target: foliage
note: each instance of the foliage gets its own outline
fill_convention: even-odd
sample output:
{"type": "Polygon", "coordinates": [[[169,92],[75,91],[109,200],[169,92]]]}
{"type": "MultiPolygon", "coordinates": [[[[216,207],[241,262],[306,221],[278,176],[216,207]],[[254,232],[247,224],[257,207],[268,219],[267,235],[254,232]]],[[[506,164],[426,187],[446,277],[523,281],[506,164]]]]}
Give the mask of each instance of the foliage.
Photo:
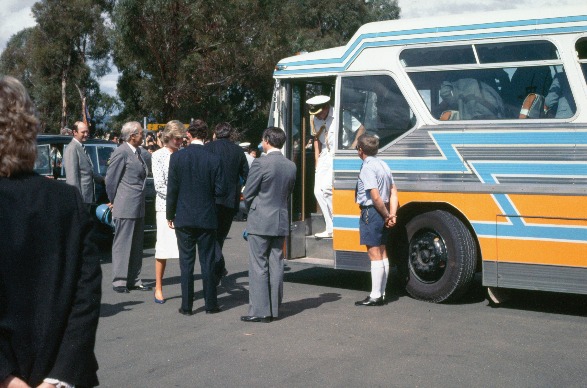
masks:
{"type": "Polygon", "coordinates": [[[241,130],[247,138],[256,139],[258,133],[266,124],[268,107],[273,85],[271,76],[277,60],[303,50],[310,51],[345,44],[359,27],[366,22],[397,16],[399,12],[396,1],[324,0],[320,3],[307,0],[228,0],[220,1],[158,0],[119,0],[114,7],[114,60],[121,73],[118,89],[124,108],[119,117],[133,119],[148,114],[159,123],[177,119],[187,122],[192,118],[202,118],[210,124],[226,120],[241,130]]]}
{"type": "Polygon", "coordinates": [[[46,127],[55,130],[78,119],[81,113],[80,94],[88,96],[90,112],[98,126],[118,111],[112,122],[116,125],[128,120],[140,120],[144,116],[160,123],[176,118],[187,123],[193,118],[202,118],[212,125],[221,121],[228,121],[241,130],[245,139],[255,141],[266,122],[273,84],[272,73],[275,65],[280,59],[301,51],[311,51],[345,44],[362,24],[372,21],[399,17],[398,0],[323,0],[319,2],[302,0],[41,0],[32,7],[38,24],[13,36],[0,57],[0,72],[14,75],[23,81],[36,102],[46,127]],[[110,55],[119,70],[118,90],[119,100],[102,94],[96,80],[107,72],[110,55]]]}
{"type": "Polygon", "coordinates": [[[110,4],[101,0],[45,0],[37,2],[31,9],[37,22],[35,27],[24,30],[12,37],[0,59],[0,71],[22,79],[36,103],[45,129],[55,132],[81,118],[81,94],[91,100],[99,95],[99,86],[96,78],[105,74],[110,70],[108,64],[110,52],[109,28],[105,22],[104,12],[111,8],[110,4]]]}

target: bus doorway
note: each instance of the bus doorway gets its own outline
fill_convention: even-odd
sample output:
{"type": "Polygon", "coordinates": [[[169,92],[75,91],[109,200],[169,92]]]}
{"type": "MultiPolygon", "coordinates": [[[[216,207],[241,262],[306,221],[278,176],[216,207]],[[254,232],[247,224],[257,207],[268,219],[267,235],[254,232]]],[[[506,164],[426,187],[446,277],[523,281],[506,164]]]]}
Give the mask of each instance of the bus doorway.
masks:
{"type": "Polygon", "coordinates": [[[331,103],[334,104],[334,90],[335,78],[298,82],[294,81],[284,85],[285,98],[282,107],[283,122],[288,138],[286,153],[287,157],[295,163],[297,168],[296,184],[291,201],[291,228],[289,248],[289,259],[311,260],[313,264],[322,264],[332,267],[334,262],[334,253],[332,247],[332,239],[315,239],[314,234],[325,229],[324,218],[314,196],[315,170],[315,160],[308,108],[306,101],[313,96],[321,94],[331,96],[331,103]]]}

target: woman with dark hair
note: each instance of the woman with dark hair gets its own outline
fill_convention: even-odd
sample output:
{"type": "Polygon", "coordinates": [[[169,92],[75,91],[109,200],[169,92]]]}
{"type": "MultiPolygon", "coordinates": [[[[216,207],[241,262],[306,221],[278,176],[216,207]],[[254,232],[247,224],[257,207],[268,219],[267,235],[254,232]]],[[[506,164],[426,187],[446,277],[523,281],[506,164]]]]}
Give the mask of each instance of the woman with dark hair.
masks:
{"type": "Polygon", "coordinates": [[[25,89],[19,81],[11,77],[2,77],[0,81],[0,231],[0,312],[0,387],[25,387],[32,386],[55,387],[86,387],[98,385],[96,372],[98,367],[94,352],[95,336],[99,315],[101,292],[101,273],[99,258],[91,258],[84,255],[85,240],[91,224],[77,188],[38,175],[33,172],[36,155],[36,138],[39,126],[32,103],[25,89]]]}

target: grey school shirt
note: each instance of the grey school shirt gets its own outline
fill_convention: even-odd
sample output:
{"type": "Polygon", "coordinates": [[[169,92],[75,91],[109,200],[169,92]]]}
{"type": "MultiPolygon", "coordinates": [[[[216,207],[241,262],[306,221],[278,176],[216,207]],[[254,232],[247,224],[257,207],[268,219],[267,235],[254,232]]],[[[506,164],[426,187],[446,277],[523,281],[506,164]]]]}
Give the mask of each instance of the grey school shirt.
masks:
{"type": "Polygon", "coordinates": [[[384,161],[372,156],[368,156],[363,162],[359,175],[356,188],[356,197],[355,202],[362,206],[368,206],[373,205],[370,193],[370,189],[377,188],[384,203],[388,203],[390,199],[390,194],[391,188],[394,183],[393,177],[390,168],[384,161]]]}

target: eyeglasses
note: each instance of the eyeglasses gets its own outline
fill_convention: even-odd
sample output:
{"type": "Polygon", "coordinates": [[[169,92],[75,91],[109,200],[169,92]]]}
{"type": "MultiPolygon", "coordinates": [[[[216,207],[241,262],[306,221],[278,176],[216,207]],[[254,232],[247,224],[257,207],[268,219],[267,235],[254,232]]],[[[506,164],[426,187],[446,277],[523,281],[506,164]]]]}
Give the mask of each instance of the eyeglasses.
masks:
{"type": "Polygon", "coordinates": [[[357,144],[355,147],[355,151],[356,149],[358,151],[360,148],[359,144],[358,146],[357,144]]]}

